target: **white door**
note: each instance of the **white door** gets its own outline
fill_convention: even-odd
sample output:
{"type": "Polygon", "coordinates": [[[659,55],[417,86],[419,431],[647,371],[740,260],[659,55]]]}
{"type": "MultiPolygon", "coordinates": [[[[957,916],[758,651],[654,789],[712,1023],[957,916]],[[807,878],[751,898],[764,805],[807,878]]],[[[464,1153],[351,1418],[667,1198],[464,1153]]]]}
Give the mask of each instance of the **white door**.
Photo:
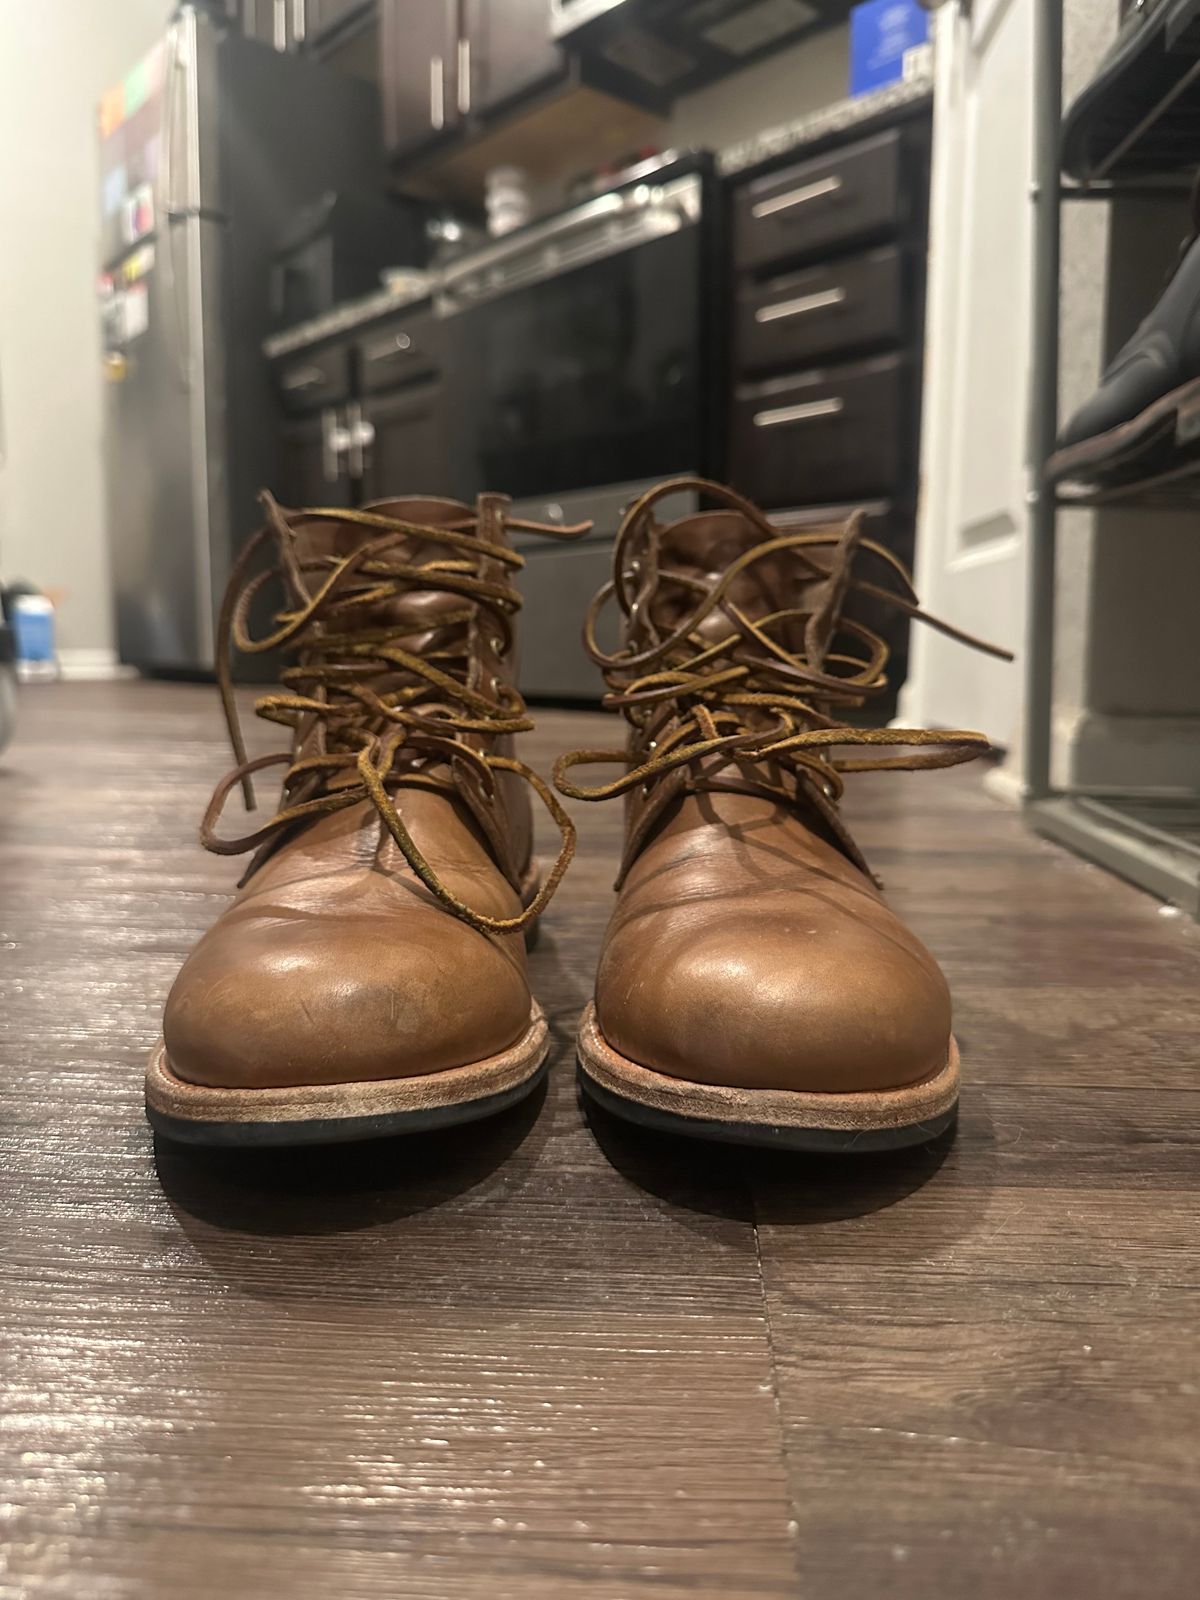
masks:
{"type": "MultiPolygon", "coordinates": [[[[949,4],[936,17],[935,115],[921,489],[915,577],[922,608],[968,631],[1015,651],[1023,634],[1026,529],[1028,376],[1032,293],[1033,33],[1034,0],[976,0],[968,17],[949,4]]],[[[912,662],[897,721],[903,725],[978,729],[1010,751],[1017,748],[1021,695],[1021,668],[981,655],[915,623],[912,662]]]]}

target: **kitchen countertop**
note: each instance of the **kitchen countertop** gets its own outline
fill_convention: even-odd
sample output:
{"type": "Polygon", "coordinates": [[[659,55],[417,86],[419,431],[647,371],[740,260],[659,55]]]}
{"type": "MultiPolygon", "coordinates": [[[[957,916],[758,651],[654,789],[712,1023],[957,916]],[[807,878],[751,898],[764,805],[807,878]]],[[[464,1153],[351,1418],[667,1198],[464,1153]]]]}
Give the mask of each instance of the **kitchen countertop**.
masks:
{"type": "Polygon", "coordinates": [[[435,291],[440,279],[435,271],[424,274],[425,281],[419,285],[409,284],[393,287],[383,287],[368,295],[344,302],[330,311],[267,338],[263,343],[263,349],[268,358],[275,359],[295,352],[340,334],[353,331],[391,313],[428,300],[435,291]]]}
{"type": "MultiPolygon", "coordinates": [[[[914,78],[856,98],[839,101],[806,116],[765,131],[717,152],[716,167],[720,176],[731,177],[785,155],[880,122],[932,100],[933,84],[931,72],[923,72],[914,78]]],[[[331,311],[269,337],[262,346],[267,357],[275,360],[336,336],[355,331],[391,313],[430,300],[441,283],[441,274],[434,268],[425,274],[423,284],[387,287],[342,304],[331,311]]],[[[462,257],[454,264],[457,268],[470,257],[462,257]]]]}
{"type": "Polygon", "coordinates": [[[722,150],[717,154],[717,170],[722,177],[734,176],[775,158],[844,134],[932,100],[933,82],[931,70],[910,79],[861,96],[836,102],[806,116],[765,131],[722,150]]]}

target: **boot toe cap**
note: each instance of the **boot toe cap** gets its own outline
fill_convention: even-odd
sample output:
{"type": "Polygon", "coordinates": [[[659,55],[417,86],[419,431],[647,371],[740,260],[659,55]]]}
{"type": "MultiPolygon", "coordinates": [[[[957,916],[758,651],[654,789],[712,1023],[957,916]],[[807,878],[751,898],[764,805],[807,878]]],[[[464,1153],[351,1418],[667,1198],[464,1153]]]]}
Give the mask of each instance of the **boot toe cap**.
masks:
{"type": "Polygon", "coordinates": [[[627,1059],[668,1075],[703,1084],[827,1093],[897,1088],[915,1083],[945,1065],[951,1033],[950,998],[944,978],[933,959],[903,927],[849,921],[819,934],[785,918],[764,929],[760,916],[727,919],[712,928],[665,930],[650,943],[654,959],[646,961],[645,928],[637,933],[638,958],[631,941],[614,940],[603,958],[597,990],[597,1019],[604,1039],[627,1059]]]}
{"type": "Polygon", "coordinates": [[[529,1027],[531,1001],[520,958],[492,940],[439,911],[431,911],[403,932],[369,925],[330,927],[321,919],[284,924],[260,922],[233,932],[218,925],[195,949],[178,976],[167,1003],[163,1026],[167,1055],[174,1074],[193,1083],[232,1088],[278,1087],[365,1081],[414,1076],[471,1064],[508,1049],[529,1027]]]}

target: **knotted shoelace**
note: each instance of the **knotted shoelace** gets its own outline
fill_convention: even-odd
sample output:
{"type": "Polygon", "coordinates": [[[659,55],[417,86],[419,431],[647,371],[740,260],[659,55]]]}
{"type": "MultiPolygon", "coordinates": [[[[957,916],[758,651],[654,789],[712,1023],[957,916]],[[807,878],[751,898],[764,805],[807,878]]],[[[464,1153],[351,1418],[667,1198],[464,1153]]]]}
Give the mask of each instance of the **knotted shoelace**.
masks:
{"type": "MultiPolygon", "coordinates": [[[[747,787],[794,806],[800,793],[863,871],[870,871],[837,810],[847,771],[947,768],[977,758],[990,748],[985,735],[968,731],[861,728],[846,724],[834,713],[860,707],[887,688],[888,645],[863,624],[842,614],[850,593],[868,596],[965,644],[1008,661],[1013,656],[921,611],[904,565],[885,547],[864,537],[861,511],[839,525],[783,534],[753,504],[728,487],[693,477],[658,484],[629,508],[615,537],[614,578],[600,589],[585,618],[584,647],[607,677],[606,707],[622,710],[633,731],[627,750],[587,749],[564,754],[555,764],[554,781],[561,794],[596,802],[641,788],[646,795],[665,776],[723,755],[736,764],[747,787]],[[714,583],[664,564],[663,528],[651,515],[659,499],[687,490],[737,510],[762,537],[727,566],[714,583]],[[730,596],[737,579],[761,562],[794,567],[794,582],[771,580],[776,593],[819,582],[817,609],[785,607],[751,618],[730,596]],[[597,645],[596,626],[605,605],[616,599],[628,644],[610,656],[597,645]],[[681,621],[666,634],[654,622],[651,605],[664,592],[693,600],[681,621]],[[574,768],[595,764],[622,764],[627,770],[611,782],[585,787],[567,776],[574,768]],[[855,571],[862,557],[878,558],[898,588],[873,583],[855,571]],[[699,627],[718,610],[729,631],[715,641],[699,634],[699,627]],[[791,772],[796,789],[774,779],[773,773],[791,772]],[[845,756],[833,752],[846,746],[869,753],[845,756]]],[[[617,882],[621,882],[642,841],[635,830],[617,882]]]]}
{"type": "MultiPolygon", "coordinates": [[[[261,496],[268,521],[247,543],[233,567],[218,623],[217,678],[236,767],[217,785],[201,826],[201,844],[220,855],[254,853],[243,884],[294,825],[369,801],[415,875],[449,912],[483,933],[512,934],[525,930],[548,904],[575,852],[574,825],[549,786],[525,762],[468,744],[465,735],[494,737],[526,731],[534,726],[516,689],[493,682],[494,696],[470,684],[475,630],[487,621],[495,625],[501,654],[512,642],[511,620],[522,599],[507,577],[525,565],[519,553],[479,535],[476,515],[439,525],[410,522],[366,511],[333,508],[285,512],[269,494],[261,496]],[[559,829],[562,844],[552,870],[520,916],[500,919],[470,908],[441,881],[410,833],[392,796],[400,785],[460,793],[469,773],[490,802],[498,770],[516,774],[533,789],[559,829]],[[248,759],[232,684],[232,650],[252,656],[287,646],[300,657],[279,674],[283,690],[257,699],[256,714],[293,731],[292,750],[248,759]],[[252,775],[274,765],[286,765],[280,807],[268,822],[242,837],[225,840],[215,832],[230,792],[240,783],[248,811],[255,808],[252,775]],[[362,614],[409,594],[434,591],[459,597],[463,606],[422,619],[375,623],[362,614]],[[302,554],[297,532],[318,521],[375,533],[346,556],[302,554]],[[276,615],[272,632],[252,638],[247,621],[255,596],[272,581],[283,581],[293,601],[276,615]],[[402,641],[431,628],[450,637],[433,650],[409,651],[402,641]],[[415,561],[408,542],[443,547],[445,555],[415,561]],[[252,574],[259,552],[274,540],[277,564],[252,574]],[[480,577],[481,560],[499,565],[506,578],[480,577]]],[[[573,539],[591,526],[551,526],[506,517],[507,528],[573,539]]]]}

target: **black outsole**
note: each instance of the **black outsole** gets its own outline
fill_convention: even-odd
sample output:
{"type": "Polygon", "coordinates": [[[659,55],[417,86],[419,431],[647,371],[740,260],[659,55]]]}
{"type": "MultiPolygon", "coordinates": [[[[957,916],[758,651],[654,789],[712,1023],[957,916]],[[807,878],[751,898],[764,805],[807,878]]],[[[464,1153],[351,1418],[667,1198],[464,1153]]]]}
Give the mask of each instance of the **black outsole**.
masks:
{"type": "Polygon", "coordinates": [[[146,1115],[155,1133],[176,1143],[227,1149],[277,1148],[346,1143],[428,1132],[478,1121],[509,1109],[531,1094],[546,1077],[549,1065],[548,1055],[533,1075],[514,1087],[480,1099],[456,1104],[367,1116],[278,1122],[212,1121],[174,1117],[146,1104],[146,1115]]]}
{"type": "Polygon", "coordinates": [[[653,1131],[713,1142],[813,1153],[855,1154],[895,1150],[928,1144],[954,1126],[958,1113],[957,1104],[945,1114],[905,1127],[863,1130],[849,1130],[731,1122],[684,1116],[653,1108],[616,1094],[592,1079],[581,1064],[578,1068],[580,1090],[605,1111],[653,1131]]]}

